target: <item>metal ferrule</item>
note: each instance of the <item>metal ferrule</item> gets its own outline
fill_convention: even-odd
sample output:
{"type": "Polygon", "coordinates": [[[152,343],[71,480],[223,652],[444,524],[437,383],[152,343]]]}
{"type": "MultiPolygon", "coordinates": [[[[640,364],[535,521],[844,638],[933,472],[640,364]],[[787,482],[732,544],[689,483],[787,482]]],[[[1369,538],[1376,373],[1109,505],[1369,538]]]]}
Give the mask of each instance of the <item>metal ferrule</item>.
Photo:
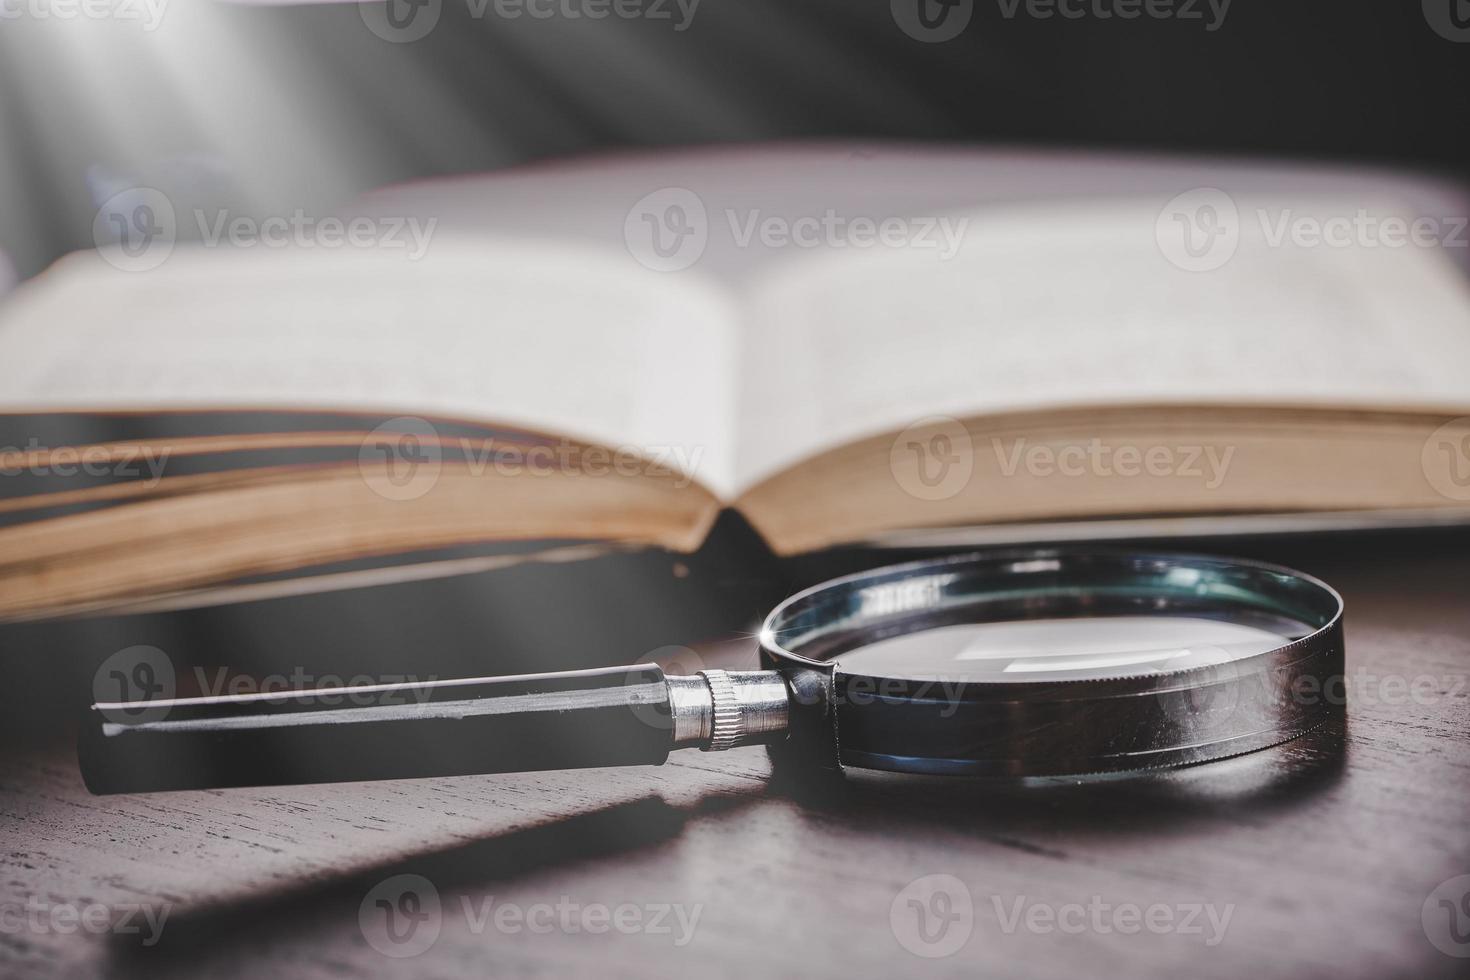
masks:
{"type": "Polygon", "coordinates": [[[673,726],[674,748],[695,747],[708,751],[719,751],[742,745],[776,742],[785,738],[789,719],[789,696],[785,682],[777,671],[728,671],[712,669],[690,676],[671,675],[667,677],[673,726]]]}

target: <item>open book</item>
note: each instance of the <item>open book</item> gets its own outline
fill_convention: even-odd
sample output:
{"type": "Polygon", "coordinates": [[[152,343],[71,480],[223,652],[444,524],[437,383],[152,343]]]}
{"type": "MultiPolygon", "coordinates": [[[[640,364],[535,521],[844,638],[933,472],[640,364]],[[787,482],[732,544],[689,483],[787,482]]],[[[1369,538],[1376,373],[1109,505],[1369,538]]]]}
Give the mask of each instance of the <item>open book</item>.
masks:
{"type": "Polygon", "coordinates": [[[866,147],[774,148],[558,165],[391,189],[365,199],[355,216],[378,230],[415,223],[423,249],[299,242],[286,248],[180,242],[158,267],[139,272],[106,250],[71,255],[0,303],[0,412],[5,412],[0,505],[0,618],[65,613],[232,581],[474,542],[603,541],[694,551],[723,508],[736,508],[780,555],[923,528],[1132,516],[1389,511],[1459,519],[1470,505],[1470,291],[1464,278],[1466,200],[1452,186],[1376,173],[1100,157],[866,147]]]}

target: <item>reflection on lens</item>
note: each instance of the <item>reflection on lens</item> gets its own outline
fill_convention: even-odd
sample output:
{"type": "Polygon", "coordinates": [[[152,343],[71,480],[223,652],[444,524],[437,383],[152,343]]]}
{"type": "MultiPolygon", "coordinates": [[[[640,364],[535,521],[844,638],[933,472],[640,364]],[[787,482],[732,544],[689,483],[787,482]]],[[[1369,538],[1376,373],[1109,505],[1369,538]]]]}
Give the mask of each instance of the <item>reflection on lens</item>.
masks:
{"type": "Polygon", "coordinates": [[[1279,647],[1308,632],[1290,621],[1239,622],[1184,616],[1107,616],[951,625],[890,638],[844,653],[839,659],[843,670],[871,675],[918,679],[934,677],[995,683],[1022,681],[1068,681],[1162,673],[1241,660],[1279,647]]]}

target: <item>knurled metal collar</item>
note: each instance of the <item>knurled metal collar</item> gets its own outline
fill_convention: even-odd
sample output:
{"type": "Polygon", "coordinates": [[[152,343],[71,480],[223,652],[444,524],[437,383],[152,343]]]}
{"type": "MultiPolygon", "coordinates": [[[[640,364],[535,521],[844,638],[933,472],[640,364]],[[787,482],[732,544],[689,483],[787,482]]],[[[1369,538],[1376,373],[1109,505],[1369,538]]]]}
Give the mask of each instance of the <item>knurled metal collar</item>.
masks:
{"type": "Polygon", "coordinates": [[[734,684],[726,671],[718,669],[699,671],[709,686],[713,699],[713,719],[711,736],[706,751],[723,751],[738,745],[744,736],[744,713],[734,684]]]}

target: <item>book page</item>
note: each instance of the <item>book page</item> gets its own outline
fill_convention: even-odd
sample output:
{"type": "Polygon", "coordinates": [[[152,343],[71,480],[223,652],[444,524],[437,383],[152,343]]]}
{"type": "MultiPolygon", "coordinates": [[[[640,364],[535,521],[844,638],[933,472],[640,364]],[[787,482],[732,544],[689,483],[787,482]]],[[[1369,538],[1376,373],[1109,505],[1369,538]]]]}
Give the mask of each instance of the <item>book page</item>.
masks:
{"type": "Polygon", "coordinates": [[[161,267],[140,273],[115,270],[97,253],[77,253],[26,285],[0,308],[0,410],[148,410],[198,408],[340,409],[460,418],[528,428],[647,454],[723,496],[733,487],[734,323],[725,295],[692,276],[629,275],[626,263],[575,246],[440,235],[419,261],[380,250],[225,250],[181,246],[161,267]]]}
{"type": "Polygon", "coordinates": [[[237,407],[352,409],[465,417],[613,444],[648,446],[725,499],[818,452],[936,415],[1151,400],[1463,405],[1469,300],[1448,259],[1467,264],[1464,197],[1435,183],[1379,172],[1072,153],[839,145],[708,150],[574,162],[388,188],[361,201],[359,212],[438,222],[421,260],[379,251],[178,247],[158,270],[128,274],[81,253],[20,288],[0,306],[0,410],[237,407]],[[1171,195],[1210,185],[1228,188],[1238,212],[1236,248],[1218,267],[1196,271],[1188,252],[1166,255],[1159,225],[1171,195]],[[1391,214],[1437,215],[1436,228],[1459,247],[1392,246],[1297,244],[1299,226],[1362,212],[1381,236],[1391,214]],[[678,271],[654,271],[633,234],[675,194],[693,197],[697,250],[678,271]],[[881,229],[896,220],[901,245],[886,246],[881,229]]]}
{"type": "Polygon", "coordinates": [[[927,417],[1084,405],[1162,402],[1449,408],[1463,412],[1470,401],[1470,291],[1441,246],[1385,243],[1402,229],[1384,221],[1402,210],[1392,201],[1280,199],[1236,194],[1235,247],[1225,256],[1195,227],[1194,254],[1180,246],[1161,199],[1144,197],[989,208],[953,215],[951,229],[964,223],[951,256],[936,248],[895,247],[822,251],[788,263],[751,290],[746,318],[737,469],[746,488],[821,451],[864,437],[902,429],[927,417]],[[1336,244],[1313,240],[1311,228],[1361,209],[1369,216],[1368,232],[1329,226],[1336,244]]]}

